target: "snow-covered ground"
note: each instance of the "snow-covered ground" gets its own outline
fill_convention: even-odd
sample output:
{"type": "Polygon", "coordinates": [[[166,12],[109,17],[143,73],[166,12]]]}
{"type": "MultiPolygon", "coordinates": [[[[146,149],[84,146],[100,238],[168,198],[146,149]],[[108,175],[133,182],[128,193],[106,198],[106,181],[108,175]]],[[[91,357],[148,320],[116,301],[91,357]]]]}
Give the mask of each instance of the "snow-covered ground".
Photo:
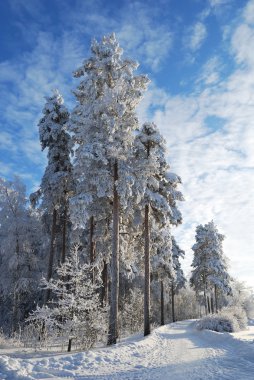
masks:
{"type": "Polygon", "coordinates": [[[244,332],[233,334],[224,334],[207,331],[196,331],[194,321],[183,321],[155,329],[151,335],[145,338],[139,337],[132,338],[109,348],[96,349],[86,353],[65,354],[61,353],[28,353],[21,349],[15,351],[13,350],[0,349],[0,379],[14,380],[19,379],[80,379],[109,379],[126,379],[197,380],[254,380],[254,325],[244,332]]]}

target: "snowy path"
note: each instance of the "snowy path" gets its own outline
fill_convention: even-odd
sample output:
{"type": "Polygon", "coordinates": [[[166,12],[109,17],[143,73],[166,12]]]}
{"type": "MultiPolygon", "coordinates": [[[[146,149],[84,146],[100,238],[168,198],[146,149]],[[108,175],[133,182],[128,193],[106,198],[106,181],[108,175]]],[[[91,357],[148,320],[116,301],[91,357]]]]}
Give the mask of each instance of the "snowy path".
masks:
{"type": "Polygon", "coordinates": [[[78,353],[70,355],[64,354],[42,354],[38,353],[30,354],[8,354],[0,357],[0,380],[29,379],[38,379],[42,380],[55,379],[77,379],[81,380],[88,379],[98,379],[102,380],[121,379],[186,380],[254,380],[254,344],[240,341],[229,334],[220,334],[208,331],[197,331],[192,321],[184,321],[158,328],[147,338],[120,343],[114,347],[94,350],[87,353],[78,353]]]}

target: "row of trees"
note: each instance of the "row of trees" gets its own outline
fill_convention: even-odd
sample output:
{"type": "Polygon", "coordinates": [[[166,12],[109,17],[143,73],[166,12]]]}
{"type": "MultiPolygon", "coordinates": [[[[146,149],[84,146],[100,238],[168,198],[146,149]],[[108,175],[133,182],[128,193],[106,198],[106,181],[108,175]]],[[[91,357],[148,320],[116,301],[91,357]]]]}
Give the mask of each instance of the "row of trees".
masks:
{"type": "MultiPolygon", "coordinates": [[[[75,91],[76,105],[71,113],[67,110],[58,91],[47,99],[39,125],[39,133],[42,149],[47,149],[48,163],[43,176],[39,190],[29,196],[33,208],[26,207],[25,191],[18,179],[11,183],[1,181],[1,236],[1,267],[7,271],[6,276],[1,277],[2,322],[4,313],[10,317],[12,332],[35,309],[29,321],[42,321],[41,331],[47,328],[68,331],[70,349],[73,335],[85,335],[84,331],[92,330],[93,340],[97,340],[98,320],[101,327],[108,320],[108,345],[116,343],[121,323],[119,316],[119,305],[121,316],[128,314],[125,299],[131,296],[133,308],[137,301],[137,293],[144,301],[144,335],[150,334],[151,312],[151,299],[159,299],[155,294],[160,293],[160,323],[164,323],[164,299],[170,293],[174,321],[175,295],[186,283],[179,259],[185,257],[171,233],[171,228],[182,223],[182,217],[176,203],[184,199],[177,186],[181,183],[180,177],[170,171],[166,158],[165,142],[154,123],[146,123],[140,127],[135,110],[150,80],[145,75],[133,75],[138,65],[131,60],[122,58],[122,51],[114,35],[103,37],[102,42],[92,41],[91,55],[73,75],[81,79],[75,91]],[[43,273],[45,277],[42,283],[43,292],[37,287],[43,273]],[[95,318],[95,309],[101,317],[95,318]]],[[[229,293],[229,278],[222,248],[222,238],[212,221],[204,226],[198,226],[197,231],[191,283],[199,298],[202,290],[206,312],[218,308],[218,294],[229,293]]]]}

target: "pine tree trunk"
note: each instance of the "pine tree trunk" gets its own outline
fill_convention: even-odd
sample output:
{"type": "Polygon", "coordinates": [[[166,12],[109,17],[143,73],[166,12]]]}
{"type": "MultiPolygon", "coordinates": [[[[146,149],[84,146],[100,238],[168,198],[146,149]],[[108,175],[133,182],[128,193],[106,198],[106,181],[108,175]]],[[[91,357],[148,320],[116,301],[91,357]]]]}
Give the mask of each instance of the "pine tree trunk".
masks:
{"type": "Polygon", "coordinates": [[[211,311],[210,304],[209,296],[207,296],[207,302],[208,312],[210,315],[211,311]]]}
{"type": "Polygon", "coordinates": [[[214,313],[214,301],[212,295],[210,299],[211,305],[211,311],[213,315],[214,313]]]}
{"type": "Polygon", "coordinates": [[[67,351],[70,352],[71,352],[72,344],[72,338],[69,338],[68,344],[68,348],[67,351]]]}
{"type": "MultiPolygon", "coordinates": [[[[53,271],[54,250],[55,237],[56,231],[56,219],[57,213],[55,208],[54,207],[52,220],[51,235],[50,250],[49,257],[48,268],[47,277],[47,281],[49,281],[51,279],[53,271]]],[[[45,303],[47,303],[49,301],[50,295],[50,289],[46,289],[45,299],[45,303]]]]}
{"type": "Polygon", "coordinates": [[[175,294],[174,289],[174,285],[172,281],[171,290],[171,299],[172,303],[171,301],[172,305],[172,320],[173,322],[177,321],[175,319],[175,304],[174,300],[175,302],[174,298],[175,294]]]}
{"type": "Polygon", "coordinates": [[[113,200],[113,226],[112,247],[111,270],[111,288],[110,305],[109,322],[108,345],[116,344],[117,337],[118,321],[118,309],[119,287],[119,196],[117,190],[116,183],[118,179],[118,164],[115,160],[114,169],[114,177],[113,200]]]}
{"type": "MultiPolygon", "coordinates": [[[[90,264],[92,265],[94,263],[95,259],[95,250],[94,233],[94,218],[93,215],[90,219],[90,264]]],[[[92,269],[91,278],[93,284],[95,279],[94,276],[94,269],[92,269]]]]}
{"type": "Polygon", "coordinates": [[[215,310],[217,314],[218,312],[218,298],[217,289],[217,285],[214,286],[215,301],[215,310]]]}
{"type": "Polygon", "coordinates": [[[66,200],[64,206],[63,221],[63,225],[62,242],[62,249],[61,262],[62,264],[65,263],[66,257],[66,236],[67,228],[66,230],[67,222],[67,207],[66,200]]]}
{"type": "Polygon", "coordinates": [[[165,323],[164,318],[164,284],[162,280],[161,283],[161,325],[162,327],[165,323]]]}
{"type": "Polygon", "coordinates": [[[13,301],[12,316],[12,321],[11,332],[12,336],[13,336],[17,328],[17,317],[18,305],[17,298],[16,289],[14,289],[13,301]]]}
{"type": "Polygon", "coordinates": [[[102,285],[101,301],[101,305],[103,306],[107,304],[108,300],[108,265],[104,260],[104,265],[102,273],[102,281],[103,287],[102,285]]]}
{"type": "Polygon", "coordinates": [[[204,297],[205,309],[205,313],[207,316],[208,312],[207,302],[206,287],[206,280],[204,276],[203,280],[204,286],[204,297]]]}
{"type": "Polygon", "coordinates": [[[144,300],[144,336],[150,334],[150,242],[149,221],[149,205],[146,205],[145,208],[145,279],[144,300]]]}

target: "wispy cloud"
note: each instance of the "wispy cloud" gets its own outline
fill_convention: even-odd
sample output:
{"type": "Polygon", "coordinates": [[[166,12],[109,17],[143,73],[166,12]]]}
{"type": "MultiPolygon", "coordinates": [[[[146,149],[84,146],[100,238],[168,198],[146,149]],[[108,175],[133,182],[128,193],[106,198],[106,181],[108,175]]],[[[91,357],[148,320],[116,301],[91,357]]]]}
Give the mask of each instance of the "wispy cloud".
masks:
{"type": "Polygon", "coordinates": [[[217,7],[228,4],[233,1],[231,0],[209,0],[210,5],[213,7],[217,7]]]}
{"type": "Polygon", "coordinates": [[[185,46],[193,52],[199,50],[207,36],[207,30],[205,24],[199,21],[193,25],[188,31],[186,34],[184,41],[185,46]]]}
{"type": "Polygon", "coordinates": [[[201,84],[207,86],[216,84],[220,80],[220,76],[223,66],[221,59],[217,56],[215,56],[211,58],[202,66],[201,72],[196,82],[197,84],[201,84]]]}

